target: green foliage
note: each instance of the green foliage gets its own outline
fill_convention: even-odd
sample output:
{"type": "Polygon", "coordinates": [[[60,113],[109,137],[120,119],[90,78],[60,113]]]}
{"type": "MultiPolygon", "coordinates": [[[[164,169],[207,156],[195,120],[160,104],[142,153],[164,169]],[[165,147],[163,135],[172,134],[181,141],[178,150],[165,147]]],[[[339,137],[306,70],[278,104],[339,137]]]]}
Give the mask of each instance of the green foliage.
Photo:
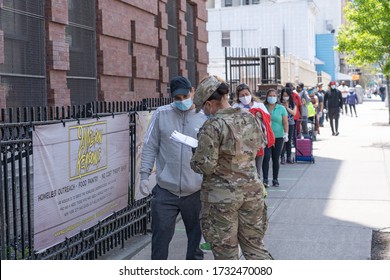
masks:
{"type": "Polygon", "coordinates": [[[337,38],[338,45],[337,50],[346,54],[348,62],[360,66],[376,63],[378,63],[384,75],[390,77],[390,0],[355,0],[347,3],[344,10],[347,23],[341,27],[338,33],[337,38]]]}

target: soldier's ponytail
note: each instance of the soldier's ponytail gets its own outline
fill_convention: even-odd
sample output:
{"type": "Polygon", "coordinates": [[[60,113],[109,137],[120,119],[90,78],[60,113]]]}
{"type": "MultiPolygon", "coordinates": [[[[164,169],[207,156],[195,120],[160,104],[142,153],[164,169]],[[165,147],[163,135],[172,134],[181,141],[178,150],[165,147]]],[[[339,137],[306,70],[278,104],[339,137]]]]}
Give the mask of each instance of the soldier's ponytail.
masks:
{"type": "Polygon", "coordinates": [[[225,82],[221,83],[217,89],[208,99],[208,101],[214,100],[221,101],[223,97],[229,93],[229,87],[225,82]]]}

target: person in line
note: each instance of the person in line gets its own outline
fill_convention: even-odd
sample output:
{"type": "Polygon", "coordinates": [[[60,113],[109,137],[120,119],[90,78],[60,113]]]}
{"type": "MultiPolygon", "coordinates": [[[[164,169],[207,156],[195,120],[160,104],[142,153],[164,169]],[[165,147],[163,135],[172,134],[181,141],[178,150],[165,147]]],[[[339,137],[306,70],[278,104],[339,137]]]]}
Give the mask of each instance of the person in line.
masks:
{"type": "MultiPolygon", "coordinates": [[[[237,98],[236,103],[233,104],[232,108],[242,108],[249,109],[251,113],[255,115],[258,113],[260,114],[260,120],[262,124],[265,145],[270,147],[275,143],[275,138],[272,131],[269,114],[264,104],[257,98],[253,96],[249,88],[249,86],[244,83],[236,86],[236,92],[237,98]]],[[[257,153],[255,159],[257,171],[260,179],[261,178],[262,164],[264,156],[264,147],[261,147],[257,153]]]]}
{"type": "Polygon", "coordinates": [[[186,259],[190,260],[203,259],[203,253],[200,249],[201,231],[199,219],[201,205],[200,200],[200,192],[202,176],[191,170],[190,165],[192,154],[192,148],[172,140],[170,136],[175,130],[186,135],[196,138],[199,130],[207,118],[204,114],[196,114],[193,102],[194,89],[187,78],[179,76],[170,80],[170,87],[173,103],[158,108],[153,115],[145,137],[141,155],[141,162],[140,173],[141,177],[140,188],[145,192],[149,184],[149,178],[155,162],[157,183],[152,190],[151,210],[152,218],[152,260],[166,260],[168,257],[169,245],[174,234],[177,216],[180,212],[185,226],[188,240],[187,247],[186,259]]]}
{"type": "Polygon", "coordinates": [[[317,87],[317,91],[316,94],[318,98],[319,102],[319,106],[317,108],[317,113],[319,121],[319,127],[323,127],[324,125],[324,119],[325,119],[323,111],[324,107],[324,97],[325,91],[323,88],[323,83],[318,83],[317,87]]]}
{"type": "Polygon", "coordinates": [[[315,89],[316,88],[312,87],[308,89],[308,93],[310,98],[310,102],[311,102],[314,109],[314,115],[309,116],[309,118],[308,119],[311,124],[311,128],[313,140],[316,140],[317,134],[319,135],[320,133],[319,125],[318,112],[318,108],[320,105],[318,97],[316,94],[315,89]]]}
{"type": "Polygon", "coordinates": [[[204,239],[210,244],[215,260],[239,260],[239,245],[245,258],[250,260],[273,259],[263,244],[263,239],[268,225],[266,207],[264,197],[264,188],[257,174],[255,163],[256,152],[261,145],[261,131],[260,124],[252,114],[242,108],[232,108],[229,103],[229,86],[222,80],[214,76],[208,76],[202,80],[196,91],[194,100],[197,110],[203,109],[204,113],[210,117],[200,129],[198,137],[198,145],[191,160],[191,167],[194,171],[203,175],[201,194],[202,207],[200,220],[204,239]]]}
{"type": "Polygon", "coordinates": [[[294,148],[296,145],[296,140],[298,135],[300,135],[301,131],[301,117],[302,107],[302,103],[301,99],[299,95],[294,88],[293,84],[289,82],[287,83],[286,84],[286,88],[291,88],[292,92],[292,97],[296,105],[296,113],[294,117],[295,127],[294,125],[293,142],[294,148]]]}
{"type": "Polygon", "coordinates": [[[265,186],[269,186],[268,178],[269,168],[269,163],[272,156],[272,165],[273,177],[272,184],[275,188],[280,186],[278,179],[280,164],[279,160],[280,158],[284,142],[288,142],[288,115],[287,111],[284,106],[277,103],[277,93],[276,89],[270,89],[267,91],[265,105],[268,111],[271,116],[271,126],[275,136],[275,145],[270,148],[266,147],[264,157],[262,168],[263,174],[263,183],[265,186]]]}
{"type": "Polygon", "coordinates": [[[328,116],[333,136],[338,136],[339,134],[338,127],[339,129],[339,120],[340,110],[342,110],[343,104],[342,96],[340,91],[337,89],[335,81],[331,81],[329,85],[330,86],[330,90],[326,92],[325,96],[324,97],[324,106],[326,109],[328,116]]]}
{"type": "Polygon", "coordinates": [[[384,84],[381,84],[379,88],[379,92],[381,99],[382,102],[384,102],[386,97],[386,88],[384,84]]]}
{"type": "Polygon", "coordinates": [[[286,163],[286,159],[285,155],[287,154],[287,163],[292,165],[293,161],[291,155],[293,137],[295,133],[295,128],[294,130],[295,124],[294,117],[296,113],[297,109],[297,107],[292,96],[292,88],[288,87],[286,87],[282,89],[282,90],[280,98],[280,103],[286,108],[288,115],[288,141],[284,143],[281,154],[281,164],[285,164],[286,163]]]}
{"type": "Polygon", "coordinates": [[[235,108],[239,108],[237,107],[249,109],[254,108],[259,108],[265,111],[267,111],[265,105],[257,97],[252,95],[251,91],[248,85],[244,83],[242,83],[236,87],[236,97],[237,97],[236,101],[233,105],[232,107],[235,108]]]}
{"type": "Polygon", "coordinates": [[[338,88],[342,95],[342,97],[344,108],[345,109],[340,109],[343,115],[345,110],[345,114],[348,115],[348,109],[346,101],[347,96],[349,91],[349,87],[346,84],[343,80],[338,88]]]}
{"type": "Polygon", "coordinates": [[[358,105],[358,99],[357,95],[354,90],[353,88],[350,88],[349,92],[346,99],[346,103],[348,104],[350,110],[351,116],[352,118],[353,116],[353,111],[354,113],[355,113],[355,117],[357,117],[356,108],[357,103],[358,105]],[[352,112],[352,108],[353,110],[352,112]]]}
{"type": "Polygon", "coordinates": [[[297,87],[297,91],[301,100],[302,104],[301,113],[301,122],[302,134],[304,135],[308,135],[308,107],[307,109],[308,104],[310,101],[310,99],[306,91],[303,83],[299,83],[297,87]]]}

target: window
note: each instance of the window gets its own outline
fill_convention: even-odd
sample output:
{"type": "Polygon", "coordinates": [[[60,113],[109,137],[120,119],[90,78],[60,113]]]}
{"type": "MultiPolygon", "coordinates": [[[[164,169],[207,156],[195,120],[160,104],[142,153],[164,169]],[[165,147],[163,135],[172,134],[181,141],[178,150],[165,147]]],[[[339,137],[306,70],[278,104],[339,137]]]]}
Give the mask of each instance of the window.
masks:
{"type": "Polygon", "coordinates": [[[46,91],[45,66],[44,21],[44,0],[28,1],[19,1],[3,0],[3,5],[0,11],[0,28],[4,33],[4,64],[0,64],[0,87],[5,91],[7,107],[46,106],[47,102],[46,91]]]}
{"type": "Polygon", "coordinates": [[[95,13],[95,0],[86,0],[82,1],[71,1],[72,5],[68,5],[69,24],[66,28],[66,37],[69,44],[70,68],[67,74],[67,78],[68,88],[70,89],[71,105],[83,105],[97,100],[96,58],[96,48],[95,13]]]}
{"type": "Polygon", "coordinates": [[[232,0],[225,0],[225,7],[231,7],[232,5],[232,0]]]}
{"type": "Polygon", "coordinates": [[[167,9],[168,21],[168,28],[167,32],[168,50],[167,64],[169,71],[169,80],[178,75],[179,71],[178,48],[178,42],[177,19],[177,13],[176,0],[168,0],[166,5],[167,9]]]}
{"type": "Polygon", "coordinates": [[[222,31],[222,47],[230,47],[230,31],[222,31]]]}
{"type": "Polygon", "coordinates": [[[187,53],[187,57],[186,68],[188,72],[188,78],[193,86],[197,85],[196,77],[195,44],[194,28],[195,24],[194,11],[196,10],[194,6],[188,3],[187,4],[185,19],[187,24],[187,34],[186,39],[187,53]]]}

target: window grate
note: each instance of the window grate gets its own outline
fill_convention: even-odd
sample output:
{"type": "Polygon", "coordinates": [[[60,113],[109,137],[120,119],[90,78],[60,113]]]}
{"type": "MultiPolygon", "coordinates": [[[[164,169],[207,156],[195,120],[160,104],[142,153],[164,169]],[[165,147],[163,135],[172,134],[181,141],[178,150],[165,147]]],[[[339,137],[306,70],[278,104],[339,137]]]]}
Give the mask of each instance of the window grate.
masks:
{"type": "Polygon", "coordinates": [[[4,0],[2,9],[0,11],[0,28],[4,33],[4,63],[0,65],[0,87],[5,91],[6,97],[6,107],[37,106],[46,106],[47,102],[46,97],[45,64],[44,25],[44,0],[33,1],[11,0],[4,0]]]}
{"type": "Polygon", "coordinates": [[[167,7],[168,21],[167,39],[168,43],[168,51],[167,64],[169,71],[169,78],[170,80],[174,77],[178,75],[179,71],[179,67],[178,66],[179,62],[178,57],[178,41],[177,18],[177,9],[175,0],[169,0],[166,6],[167,7]]]}
{"type": "Polygon", "coordinates": [[[68,0],[68,4],[69,24],[66,28],[66,37],[69,44],[69,49],[70,69],[67,74],[68,87],[70,91],[71,103],[73,105],[82,105],[97,100],[96,57],[96,38],[95,15],[95,0],[84,0],[82,1],[68,0]]]}
{"type": "Polygon", "coordinates": [[[197,85],[196,74],[196,68],[195,45],[195,32],[194,27],[195,23],[194,12],[195,8],[192,4],[187,3],[185,18],[187,25],[187,34],[186,38],[187,54],[187,59],[186,66],[188,73],[188,78],[193,86],[197,85]]]}

